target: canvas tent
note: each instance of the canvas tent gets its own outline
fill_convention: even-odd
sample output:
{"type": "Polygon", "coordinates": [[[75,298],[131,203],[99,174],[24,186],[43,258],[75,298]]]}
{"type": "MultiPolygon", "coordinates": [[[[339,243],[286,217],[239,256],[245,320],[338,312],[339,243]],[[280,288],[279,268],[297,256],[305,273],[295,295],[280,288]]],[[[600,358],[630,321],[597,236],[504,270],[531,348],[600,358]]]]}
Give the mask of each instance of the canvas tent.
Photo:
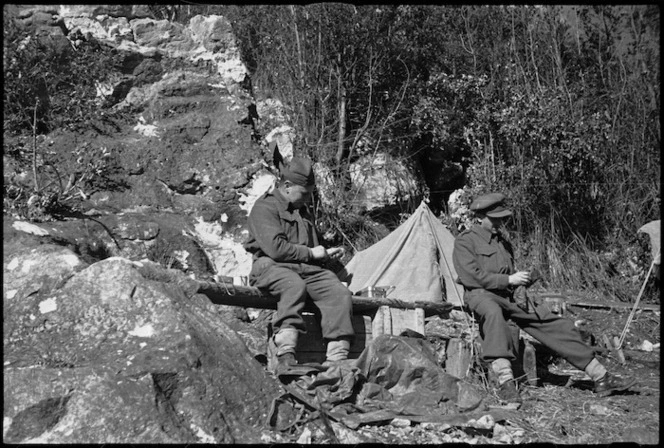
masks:
{"type": "Polygon", "coordinates": [[[411,302],[415,301],[448,302],[458,307],[462,304],[463,287],[455,282],[456,276],[452,261],[454,237],[451,233],[435,216],[423,201],[413,214],[402,224],[390,234],[375,244],[355,255],[338,275],[342,281],[348,282],[350,290],[355,293],[368,286],[383,287],[394,286],[387,297],[411,302]]]}

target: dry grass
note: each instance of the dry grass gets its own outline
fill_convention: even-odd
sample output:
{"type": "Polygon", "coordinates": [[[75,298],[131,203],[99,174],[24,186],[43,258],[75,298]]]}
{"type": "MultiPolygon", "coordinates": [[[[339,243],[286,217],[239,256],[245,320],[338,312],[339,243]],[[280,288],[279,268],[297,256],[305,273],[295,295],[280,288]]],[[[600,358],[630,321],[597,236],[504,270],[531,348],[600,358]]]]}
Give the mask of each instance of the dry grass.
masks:
{"type": "Polygon", "coordinates": [[[527,393],[531,398],[528,402],[528,407],[521,412],[522,421],[516,422],[527,431],[527,442],[542,442],[560,444],[610,443],[624,441],[625,429],[639,425],[647,425],[659,422],[659,414],[651,411],[637,412],[630,415],[630,406],[622,396],[611,397],[607,399],[598,399],[591,391],[580,391],[574,387],[547,386],[549,387],[528,388],[527,393]]]}
{"type": "MultiPolygon", "coordinates": [[[[613,244],[610,251],[600,251],[592,248],[591,243],[578,234],[573,234],[567,242],[557,235],[537,229],[525,241],[515,237],[514,244],[518,269],[527,269],[538,268],[544,277],[543,282],[547,290],[572,291],[579,295],[589,295],[596,299],[613,301],[617,300],[630,303],[635,302],[647,274],[649,265],[652,260],[650,254],[641,247],[633,247],[628,244],[613,244]]],[[[659,303],[659,290],[654,287],[654,279],[651,275],[648,279],[648,286],[641,300],[645,303],[659,303]]]]}

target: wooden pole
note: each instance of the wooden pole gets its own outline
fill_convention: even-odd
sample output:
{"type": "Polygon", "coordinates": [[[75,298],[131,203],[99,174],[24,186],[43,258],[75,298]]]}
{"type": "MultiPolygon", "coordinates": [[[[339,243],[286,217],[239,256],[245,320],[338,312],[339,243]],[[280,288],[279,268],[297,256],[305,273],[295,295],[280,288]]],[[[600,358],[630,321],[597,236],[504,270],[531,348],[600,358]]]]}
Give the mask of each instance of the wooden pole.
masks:
{"type": "Polygon", "coordinates": [[[619,339],[616,335],[613,338],[613,346],[615,347],[616,353],[621,364],[623,365],[626,363],[626,359],[624,355],[623,351],[620,345],[619,339]]]}
{"type": "MultiPolygon", "coordinates": [[[[276,309],[277,298],[263,294],[258,288],[247,286],[234,285],[230,283],[203,281],[194,281],[198,287],[197,292],[206,295],[214,304],[223,305],[239,306],[247,308],[276,309]]],[[[353,312],[359,312],[372,310],[384,306],[401,309],[413,309],[422,308],[428,315],[448,313],[455,307],[449,302],[437,303],[426,301],[414,301],[410,302],[389,298],[374,298],[358,296],[352,296],[353,312]]]]}
{"type": "Polygon", "coordinates": [[[618,341],[617,349],[620,349],[624,341],[627,332],[637,308],[642,295],[645,289],[647,282],[654,267],[657,257],[656,255],[651,264],[648,272],[635,302],[634,306],[631,311],[629,315],[625,326],[618,341]]]}
{"type": "Polygon", "coordinates": [[[618,341],[617,337],[614,337],[612,342],[611,338],[607,334],[603,334],[602,337],[605,345],[612,355],[617,358],[620,363],[624,365],[626,361],[624,354],[622,350],[618,345],[618,341]]]}

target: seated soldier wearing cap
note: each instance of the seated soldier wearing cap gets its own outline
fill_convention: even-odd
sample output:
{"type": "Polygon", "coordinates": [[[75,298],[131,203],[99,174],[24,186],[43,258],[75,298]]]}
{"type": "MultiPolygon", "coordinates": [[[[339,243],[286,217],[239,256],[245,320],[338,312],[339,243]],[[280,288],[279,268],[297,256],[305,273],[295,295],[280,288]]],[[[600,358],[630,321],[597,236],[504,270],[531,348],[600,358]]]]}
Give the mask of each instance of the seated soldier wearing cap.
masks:
{"type": "Polygon", "coordinates": [[[309,297],[320,311],[322,335],[327,342],[326,364],[330,364],[347,359],[351,341],[353,337],[351,292],[344,286],[333,272],[322,267],[326,261],[340,258],[343,254],[343,248],[326,249],[321,245],[315,228],[307,209],[315,184],[311,161],[294,156],[288,165],[278,161],[280,177],[277,187],[266,193],[256,201],[248,217],[249,237],[244,248],[253,255],[253,264],[249,278],[250,284],[278,298],[277,309],[272,321],[274,336],[269,343],[276,348],[277,362],[276,373],[283,373],[296,363],[295,352],[299,333],[307,332],[301,313],[306,301],[309,297]]]}
{"type": "Polygon", "coordinates": [[[626,390],[636,382],[632,379],[623,380],[607,372],[604,366],[596,359],[592,348],[583,342],[572,322],[553,313],[545,307],[538,307],[534,310],[526,310],[516,304],[513,295],[514,289],[521,286],[529,286],[533,280],[529,271],[515,271],[512,247],[500,230],[503,220],[513,213],[505,207],[505,196],[499,192],[480,196],[473,201],[470,207],[480,222],[460,234],[455,240],[453,262],[460,282],[464,287],[464,301],[467,308],[477,316],[482,338],[482,359],[490,364],[498,382],[497,397],[506,402],[521,403],[521,398],[515,383],[511,364],[518,352],[518,329],[515,337],[511,328],[515,324],[547,347],[561,356],[577,368],[586,372],[594,382],[594,391],[601,396],[606,396],[618,391],[626,390]]]}

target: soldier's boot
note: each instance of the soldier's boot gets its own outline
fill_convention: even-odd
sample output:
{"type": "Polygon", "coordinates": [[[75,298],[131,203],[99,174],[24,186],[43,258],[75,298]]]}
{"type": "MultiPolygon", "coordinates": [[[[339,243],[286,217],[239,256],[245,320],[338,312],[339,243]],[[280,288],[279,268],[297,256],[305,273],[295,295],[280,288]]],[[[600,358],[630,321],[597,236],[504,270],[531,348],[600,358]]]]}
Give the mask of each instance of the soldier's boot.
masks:
{"type": "Polygon", "coordinates": [[[605,397],[618,392],[626,391],[636,384],[636,379],[632,378],[620,378],[607,372],[602,378],[594,382],[594,392],[601,397],[605,397]]]}
{"type": "Polygon", "coordinates": [[[282,328],[273,337],[273,341],[275,346],[277,362],[275,369],[275,373],[278,375],[287,372],[292,366],[297,364],[295,357],[295,351],[298,339],[298,331],[293,328],[282,328]]]}
{"type": "Polygon", "coordinates": [[[498,398],[503,402],[509,404],[516,404],[518,408],[522,403],[522,399],[516,386],[516,382],[514,379],[511,363],[508,359],[503,358],[499,358],[492,361],[491,367],[499,385],[496,391],[498,398]]]}
{"type": "Polygon", "coordinates": [[[341,338],[337,339],[331,340],[327,343],[326,359],[322,366],[331,366],[339,363],[348,359],[349,352],[350,348],[350,340],[346,338],[341,338]]]}
{"type": "Polygon", "coordinates": [[[603,397],[627,390],[636,384],[636,380],[630,377],[624,378],[620,378],[608,372],[604,366],[595,358],[583,369],[594,382],[594,391],[598,396],[603,397]]]}

